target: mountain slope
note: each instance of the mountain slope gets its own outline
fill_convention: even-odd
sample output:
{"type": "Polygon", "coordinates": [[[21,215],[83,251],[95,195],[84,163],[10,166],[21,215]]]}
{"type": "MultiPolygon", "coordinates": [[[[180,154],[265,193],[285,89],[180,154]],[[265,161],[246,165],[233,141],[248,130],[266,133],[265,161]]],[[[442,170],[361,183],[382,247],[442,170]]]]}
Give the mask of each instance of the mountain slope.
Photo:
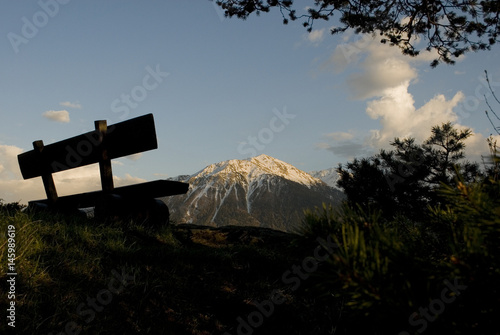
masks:
{"type": "Polygon", "coordinates": [[[285,231],[293,231],[301,222],[304,209],[319,206],[324,202],[337,204],[342,197],[341,192],[330,187],[320,180],[305,172],[300,170],[289,164],[266,155],[262,155],[244,160],[230,160],[210,165],[192,176],[181,176],[175,179],[190,183],[190,188],[187,194],[162,199],[169,205],[172,220],[179,223],[192,223],[213,226],[239,225],[264,227],[285,231]]]}

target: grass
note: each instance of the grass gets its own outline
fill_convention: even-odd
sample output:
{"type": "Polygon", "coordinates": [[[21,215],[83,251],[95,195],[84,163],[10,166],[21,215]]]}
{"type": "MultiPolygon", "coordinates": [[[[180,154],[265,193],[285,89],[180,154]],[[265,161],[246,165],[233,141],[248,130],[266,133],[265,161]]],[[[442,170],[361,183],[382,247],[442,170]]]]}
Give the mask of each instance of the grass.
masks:
{"type": "MultiPolygon", "coordinates": [[[[282,281],[282,274],[313,251],[292,246],[296,236],[264,229],[230,227],[218,229],[181,225],[173,225],[157,229],[147,228],[133,222],[103,222],[79,217],[50,214],[34,215],[3,206],[0,211],[1,251],[0,286],[3,291],[8,292],[6,231],[9,224],[16,227],[16,334],[198,334],[237,334],[241,319],[248,321],[248,315],[256,315],[257,305],[269,299],[277,291],[285,302],[274,306],[271,314],[255,321],[253,331],[258,334],[308,334],[315,331],[326,333],[326,329],[332,329],[334,315],[309,292],[307,282],[295,291],[282,281]]],[[[5,312],[9,302],[5,293],[0,298],[1,310],[5,312]]],[[[7,326],[2,321],[0,333],[5,333],[7,326]]]]}
{"type": "MultiPolygon", "coordinates": [[[[217,334],[421,334],[500,334],[496,319],[500,304],[498,284],[500,279],[499,250],[500,225],[499,184],[482,188],[474,186],[451,189],[449,207],[431,209],[429,221],[419,224],[406,217],[398,217],[389,222],[381,220],[379,213],[346,207],[338,211],[328,206],[305,213],[302,229],[293,234],[254,227],[227,227],[215,228],[184,224],[148,228],[137,222],[107,222],[75,216],[25,213],[14,205],[0,205],[0,310],[7,314],[9,285],[7,281],[8,245],[6,235],[9,226],[14,226],[16,234],[16,334],[185,334],[194,335],[217,334]]],[[[0,334],[6,333],[7,325],[0,323],[0,334]]]]}

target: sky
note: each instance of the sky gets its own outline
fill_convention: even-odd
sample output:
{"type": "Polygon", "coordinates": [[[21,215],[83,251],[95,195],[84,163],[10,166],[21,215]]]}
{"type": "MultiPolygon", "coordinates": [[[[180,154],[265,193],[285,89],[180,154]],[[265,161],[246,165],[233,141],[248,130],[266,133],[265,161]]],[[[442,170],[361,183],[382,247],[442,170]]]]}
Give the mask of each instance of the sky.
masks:
{"type": "MultiPolygon", "coordinates": [[[[154,115],[159,147],[155,150],[113,161],[113,172],[116,186],[195,173],[211,163],[266,154],[291,164],[304,171],[328,169],[362,156],[371,155],[384,148],[396,137],[415,137],[419,142],[428,137],[432,126],[451,121],[459,128],[470,127],[475,135],[467,142],[469,157],[479,159],[489,151],[485,139],[494,131],[484,113],[487,108],[484,96],[495,106],[486,86],[484,73],[487,69],[492,88],[498,90],[500,85],[499,46],[485,52],[466,54],[453,66],[443,64],[434,69],[429,66],[435,54],[425,53],[416,58],[404,57],[397,48],[382,44],[368,35],[356,35],[351,31],[333,36],[328,32],[336,20],[315,23],[313,32],[308,33],[298,21],[283,25],[281,15],[277,10],[244,20],[226,18],[215,4],[207,0],[143,1],[119,0],[101,1],[40,0],[3,2],[0,18],[0,200],[25,202],[45,198],[41,178],[22,180],[16,155],[32,149],[32,142],[39,139],[48,144],[93,130],[95,120],[107,120],[108,125],[150,113],[154,115]]],[[[60,195],[97,190],[100,186],[97,164],[54,174],[55,183],[60,195]]],[[[296,0],[297,9],[302,10],[313,2],[296,0]]]]}

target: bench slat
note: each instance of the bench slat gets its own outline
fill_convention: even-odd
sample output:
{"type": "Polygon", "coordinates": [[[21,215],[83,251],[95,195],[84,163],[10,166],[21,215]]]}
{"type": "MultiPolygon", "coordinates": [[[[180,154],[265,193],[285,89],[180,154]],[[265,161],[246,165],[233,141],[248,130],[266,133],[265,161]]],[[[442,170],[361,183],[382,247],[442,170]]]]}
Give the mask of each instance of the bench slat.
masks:
{"type": "MultiPolygon", "coordinates": [[[[44,146],[41,156],[33,150],[18,155],[18,161],[24,179],[28,179],[48,174],[96,163],[100,161],[101,155],[99,133],[96,130],[80,135],[55,143],[44,146]],[[50,164],[43,164],[42,157],[44,161],[50,164]]],[[[148,114],[109,126],[108,125],[106,137],[106,143],[109,159],[113,159],[146,151],[158,148],[157,142],[153,114],[148,114]]]]}
{"type": "MultiPolygon", "coordinates": [[[[158,180],[144,183],[115,188],[112,193],[119,195],[127,199],[132,199],[157,198],[181,194],[185,194],[188,190],[190,184],[186,183],[168,180],[158,180]]],[[[80,208],[93,207],[103,193],[102,191],[96,191],[79,194],[60,197],[58,199],[57,205],[62,208],[80,208]]],[[[30,201],[30,204],[37,203],[48,204],[48,200],[38,200],[34,201],[30,201]]]]}

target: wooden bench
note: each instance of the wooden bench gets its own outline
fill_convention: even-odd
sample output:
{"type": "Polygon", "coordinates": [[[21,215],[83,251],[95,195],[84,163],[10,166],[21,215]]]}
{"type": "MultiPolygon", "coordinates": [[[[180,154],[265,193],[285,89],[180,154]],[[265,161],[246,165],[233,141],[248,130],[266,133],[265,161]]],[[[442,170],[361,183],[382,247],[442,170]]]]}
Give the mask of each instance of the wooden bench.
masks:
{"type": "Polygon", "coordinates": [[[18,161],[24,180],[41,176],[48,199],[28,202],[30,208],[45,208],[66,212],[82,208],[95,207],[96,216],[117,216],[121,217],[131,215],[146,219],[157,218],[163,215],[163,221],[168,221],[168,209],[165,204],[156,198],[186,193],[189,187],[187,183],[165,180],[160,180],[127,186],[114,188],[111,159],[139,153],[158,148],[153,115],[148,114],[112,125],[108,127],[106,121],[95,121],[95,130],[55,143],[45,146],[41,140],[33,142],[33,150],[18,155],[18,161]],[[59,197],[51,174],[95,163],[99,163],[102,190],[98,191],[59,197]]]}

